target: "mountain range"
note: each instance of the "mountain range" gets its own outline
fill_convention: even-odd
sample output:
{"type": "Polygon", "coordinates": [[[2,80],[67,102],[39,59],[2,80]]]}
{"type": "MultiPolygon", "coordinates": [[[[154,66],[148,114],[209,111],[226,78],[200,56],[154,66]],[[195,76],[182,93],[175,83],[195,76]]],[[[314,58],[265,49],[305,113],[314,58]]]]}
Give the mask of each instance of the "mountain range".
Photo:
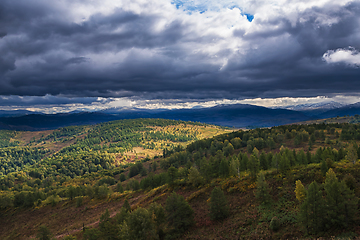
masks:
{"type": "Polygon", "coordinates": [[[189,121],[205,123],[238,128],[270,127],[275,126],[303,121],[341,116],[360,114],[360,102],[349,105],[345,105],[333,102],[322,104],[307,104],[295,106],[288,106],[287,109],[275,108],[269,108],[245,104],[220,105],[208,108],[180,109],[171,110],[163,109],[158,109],[154,110],[148,109],[118,109],[114,108],[96,112],[65,113],[55,114],[30,113],[26,111],[0,111],[0,129],[23,130],[29,130],[31,131],[53,129],[73,125],[80,125],[93,124],[115,120],[125,119],[148,118],[159,118],[189,121]]]}

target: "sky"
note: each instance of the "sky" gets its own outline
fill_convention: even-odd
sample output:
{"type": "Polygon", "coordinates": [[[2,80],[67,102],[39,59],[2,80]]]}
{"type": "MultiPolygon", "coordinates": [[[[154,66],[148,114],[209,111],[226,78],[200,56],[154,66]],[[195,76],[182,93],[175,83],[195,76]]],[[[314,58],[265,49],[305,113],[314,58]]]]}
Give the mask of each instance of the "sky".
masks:
{"type": "Polygon", "coordinates": [[[256,0],[222,1],[206,0],[155,0],[0,0],[0,110],[24,109],[49,113],[73,111],[94,111],[113,107],[164,108],[178,108],[207,107],[222,104],[247,103],[269,107],[335,101],[346,103],[359,102],[360,82],[360,1],[338,0],[256,0]]]}

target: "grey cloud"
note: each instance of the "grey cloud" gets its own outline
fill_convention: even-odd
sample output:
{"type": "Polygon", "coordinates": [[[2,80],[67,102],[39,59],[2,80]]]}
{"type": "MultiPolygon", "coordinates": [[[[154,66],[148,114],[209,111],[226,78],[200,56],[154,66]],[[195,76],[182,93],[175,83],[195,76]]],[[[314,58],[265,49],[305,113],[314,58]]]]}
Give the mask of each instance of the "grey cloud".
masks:
{"type": "Polygon", "coordinates": [[[47,95],[42,97],[34,96],[25,96],[21,97],[17,96],[12,96],[0,97],[0,106],[34,106],[41,105],[39,106],[66,104],[80,103],[83,104],[90,104],[95,102],[99,102],[97,98],[89,98],[91,97],[83,98],[72,98],[57,96],[53,96],[47,95]]]}
{"type": "Polygon", "coordinates": [[[192,26],[187,22],[175,18],[167,22],[161,31],[155,31],[155,27],[162,17],[153,13],[140,14],[118,8],[110,15],[96,14],[80,24],[68,21],[63,10],[59,10],[44,1],[32,1],[30,5],[27,1],[5,1],[0,2],[0,34],[0,83],[0,95],[26,95],[43,96],[47,94],[74,97],[94,97],[98,96],[111,97],[136,96],[147,98],[177,98],[192,99],[294,96],[314,96],[324,94],[353,92],[360,89],[358,82],[360,74],[358,69],[349,69],[343,65],[331,66],[321,60],[325,51],[351,46],[360,50],[359,3],[353,2],[343,7],[334,5],[323,8],[312,8],[301,13],[295,26],[285,16],[267,21],[255,18],[253,24],[261,24],[264,29],[247,35],[243,29],[236,30],[233,37],[243,40],[248,48],[235,53],[230,49],[225,48],[216,52],[217,58],[228,58],[227,64],[223,67],[207,53],[197,52],[197,47],[203,45],[212,48],[211,41],[217,41],[222,38],[214,34],[203,35],[189,30],[192,26]],[[318,16],[340,19],[337,23],[323,24],[319,22],[318,16]],[[118,54],[122,57],[107,59],[113,54],[118,54]],[[103,61],[97,59],[97,55],[104,55],[103,61]]]}

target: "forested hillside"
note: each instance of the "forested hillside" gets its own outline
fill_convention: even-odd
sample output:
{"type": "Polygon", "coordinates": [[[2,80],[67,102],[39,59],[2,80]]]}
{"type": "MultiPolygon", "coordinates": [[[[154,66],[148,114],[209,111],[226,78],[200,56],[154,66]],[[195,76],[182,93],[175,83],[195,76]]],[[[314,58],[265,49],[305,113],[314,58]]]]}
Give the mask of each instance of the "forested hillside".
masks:
{"type": "Polygon", "coordinates": [[[9,166],[2,170],[0,205],[0,239],[43,239],[51,235],[59,239],[249,239],[276,239],[330,237],[353,238],[360,234],[358,208],[360,193],[360,164],[358,160],[360,156],[360,125],[344,123],[280,126],[267,129],[259,129],[221,133],[222,129],[193,123],[142,119],[133,122],[129,120],[78,128],[60,129],[52,132],[40,133],[34,137],[15,132],[4,132],[1,160],[9,166]],[[162,151],[156,155],[141,158],[133,152],[137,149],[162,151]],[[56,148],[55,144],[64,144],[61,149],[56,148]]]}

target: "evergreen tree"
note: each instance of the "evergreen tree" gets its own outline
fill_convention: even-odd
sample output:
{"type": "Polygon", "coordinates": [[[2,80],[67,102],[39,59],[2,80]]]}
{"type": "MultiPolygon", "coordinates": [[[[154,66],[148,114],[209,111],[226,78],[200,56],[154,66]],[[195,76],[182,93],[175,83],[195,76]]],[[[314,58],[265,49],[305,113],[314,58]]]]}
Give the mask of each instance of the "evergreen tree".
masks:
{"type": "Polygon", "coordinates": [[[298,158],[298,163],[302,165],[307,165],[307,159],[304,151],[302,149],[298,154],[297,160],[298,158]]]}
{"type": "Polygon", "coordinates": [[[104,239],[121,240],[118,238],[119,234],[119,228],[117,227],[117,223],[110,218],[110,214],[107,208],[105,212],[105,213],[101,215],[99,223],[99,229],[100,233],[98,234],[100,237],[100,239],[104,239]]]}
{"type": "Polygon", "coordinates": [[[349,189],[344,181],[339,182],[335,174],[331,168],[326,174],[326,179],[324,184],[324,188],[326,193],[327,213],[327,221],[326,223],[327,227],[333,227],[341,226],[346,227],[353,217],[357,210],[357,204],[358,200],[355,196],[353,192],[349,189]]]}
{"type": "Polygon", "coordinates": [[[229,173],[229,165],[227,159],[223,158],[220,163],[219,168],[219,175],[222,177],[228,177],[229,173]]]}
{"type": "Polygon", "coordinates": [[[166,220],[166,214],[164,209],[161,205],[156,203],[152,203],[149,207],[149,209],[148,210],[151,215],[155,225],[156,229],[156,231],[160,239],[163,239],[165,234],[164,235],[164,231],[166,220]]]}
{"type": "Polygon", "coordinates": [[[321,171],[324,176],[325,176],[328,170],[328,167],[324,159],[323,161],[322,159],[321,164],[321,171]]]}
{"type": "Polygon", "coordinates": [[[234,156],[231,158],[230,165],[230,176],[239,176],[240,172],[240,164],[236,156],[234,156]]]}
{"type": "Polygon", "coordinates": [[[211,177],[211,167],[206,158],[207,157],[203,157],[200,161],[200,172],[201,174],[205,179],[207,182],[211,177]]]}
{"type": "Polygon", "coordinates": [[[246,171],[248,168],[248,157],[246,153],[242,154],[241,152],[239,155],[240,167],[240,171],[246,171]]]}
{"type": "Polygon", "coordinates": [[[276,169],[278,172],[279,168],[279,164],[281,156],[280,153],[275,153],[277,154],[273,155],[272,162],[272,167],[276,169]]]}
{"type": "Polygon", "coordinates": [[[127,199],[126,198],[122,207],[126,212],[131,212],[131,207],[127,199]]]}
{"type": "Polygon", "coordinates": [[[153,219],[157,228],[160,228],[166,221],[166,214],[164,209],[161,205],[156,203],[152,203],[149,207],[148,211],[150,212],[153,217],[153,219]]]}
{"type": "Polygon", "coordinates": [[[313,162],[312,160],[312,156],[310,152],[308,150],[306,154],[307,164],[309,164],[313,162]]]}
{"type": "Polygon", "coordinates": [[[96,240],[101,239],[101,233],[98,229],[94,228],[90,228],[92,229],[87,229],[85,230],[83,238],[86,240],[96,240]]]}
{"type": "Polygon", "coordinates": [[[215,187],[211,193],[210,210],[210,215],[213,220],[217,220],[226,218],[229,214],[229,207],[226,200],[225,196],[223,192],[219,187],[215,187]]]}
{"type": "Polygon", "coordinates": [[[232,144],[230,143],[228,143],[223,149],[224,156],[228,157],[228,156],[233,154],[234,152],[234,148],[232,144]]]}
{"type": "Polygon", "coordinates": [[[177,179],[178,169],[173,166],[169,167],[169,168],[167,172],[168,178],[168,183],[171,185],[173,185],[175,180],[177,179]]]}
{"type": "Polygon", "coordinates": [[[260,165],[260,169],[263,170],[267,170],[268,168],[268,163],[266,157],[266,155],[264,151],[262,151],[259,158],[260,165]]]}
{"type": "Polygon", "coordinates": [[[187,230],[190,226],[194,225],[194,212],[190,205],[185,201],[184,197],[173,192],[167,199],[165,209],[167,213],[167,221],[173,233],[182,233],[187,230]]]}
{"type": "Polygon", "coordinates": [[[119,182],[116,186],[116,191],[120,193],[123,193],[124,191],[122,184],[119,182]]]}
{"type": "Polygon", "coordinates": [[[354,164],[355,164],[355,163],[357,160],[357,150],[355,144],[350,144],[349,149],[348,147],[347,152],[346,159],[354,164]]]}
{"type": "Polygon", "coordinates": [[[129,229],[129,233],[130,239],[146,240],[157,239],[156,230],[150,214],[146,209],[139,207],[131,213],[126,221],[129,229]]]}
{"type": "Polygon", "coordinates": [[[203,179],[200,174],[198,170],[193,166],[189,169],[188,180],[190,184],[192,184],[193,187],[197,187],[202,184],[203,180],[203,179]]]}
{"type": "Polygon", "coordinates": [[[290,168],[290,162],[288,157],[287,154],[283,153],[280,157],[279,165],[279,169],[282,174],[285,174],[290,168]]]}
{"type": "Polygon", "coordinates": [[[260,172],[257,182],[256,198],[258,199],[260,203],[266,205],[270,203],[271,201],[270,190],[268,185],[265,179],[265,175],[264,172],[260,172]]]}
{"type": "Polygon", "coordinates": [[[71,201],[72,200],[76,197],[76,191],[75,187],[71,185],[72,186],[69,186],[67,190],[67,194],[71,201]]]}
{"type": "Polygon", "coordinates": [[[119,180],[122,182],[126,180],[126,178],[125,174],[122,173],[121,175],[120,173],[119,180]]]}
{"type": "Polygon", "coordinates": [[[300,211],[300,220],[307,232],[311,234],[315,234],[322,230],[323,226],[324,220],[323,216],[325,207],[320,188],[316,181],[313,181],[309,186],[307,193],[306,199],[301,206],[300,211]]]}
{"type": "Polygon", "coordinates": [[[38,229],[38,231],[36,237],[37,239],[42,240],[50,240],[52,237],[52,235],[50,231],[46,225],[41,225],[38,229]]]}
{"type": "Polygon", "coordinates": [[[259,160],[254,153],[250,157],[248,164],[248,169],[250,172],[250,176],[255,179],[259,171],[259,160]]]}

